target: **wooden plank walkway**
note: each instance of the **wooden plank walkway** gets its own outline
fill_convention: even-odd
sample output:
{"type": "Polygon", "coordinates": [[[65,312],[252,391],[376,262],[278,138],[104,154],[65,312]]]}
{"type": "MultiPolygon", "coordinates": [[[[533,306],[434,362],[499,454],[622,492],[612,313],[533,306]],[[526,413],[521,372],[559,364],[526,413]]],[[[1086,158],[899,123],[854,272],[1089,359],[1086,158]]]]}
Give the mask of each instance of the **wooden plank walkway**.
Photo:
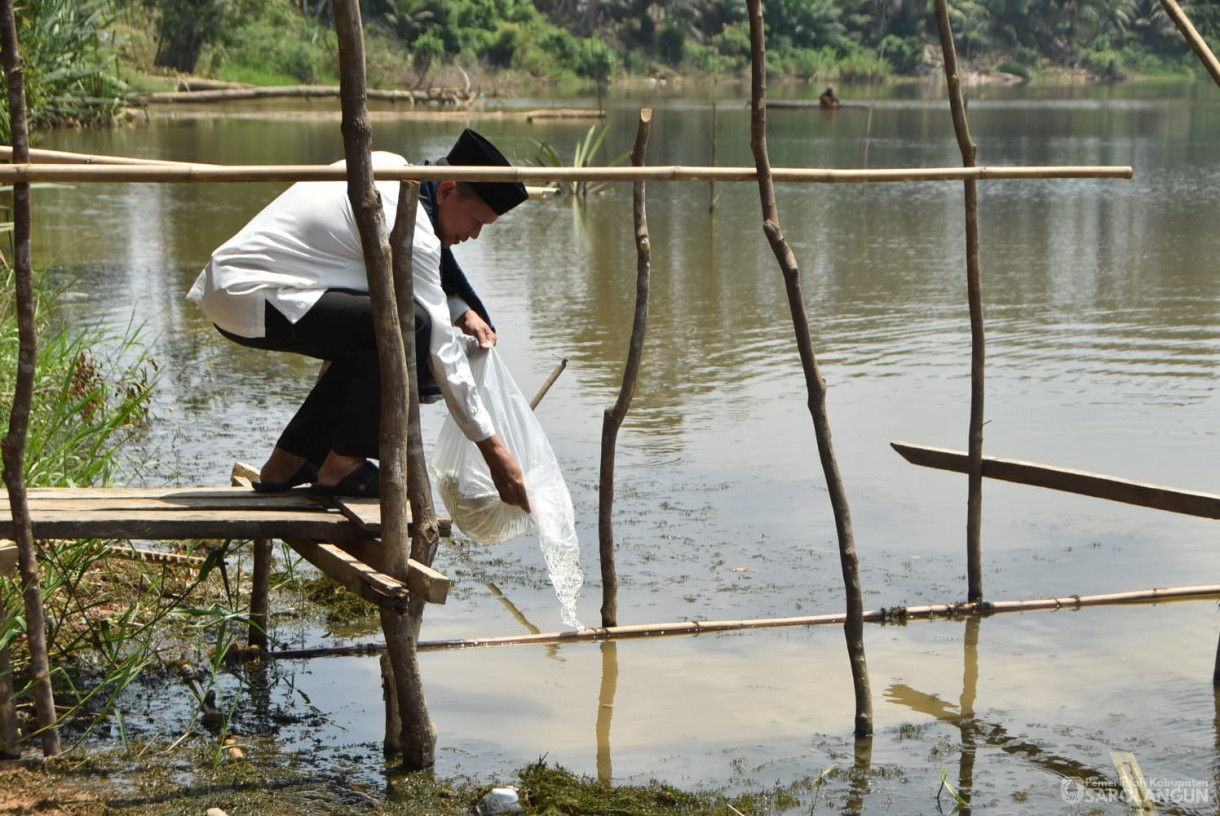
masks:
{"type": "MultiPolygon", "coordinates": [[[[410,592],[432,603],[444,603],[451,581],[438,571],[409,559],[407,579],[404,583],[380,572],[382,564],[380,502],[374,499],[340,499],[312,496],[301,490],[267,495],[243,487],[139,488],[32,488],[27,492],[32,531],[35,539],[66,540],[105,539],[132,540],[281,540],[329,576],[371,603],[396,609],[404,607],[410,592]]],[[[13,539],[15,532],[6,490],[0,490],[0,539],[13,539]]],[[[451,521],[439,519],[441,536],[451,535],[451,521]]]]}
{"type": "MultiPolygon", "coordinates": [[[[380,504],[374,499],[333,499],[308,496],[303,490],[276,494],[261,494],[245,488],[213,488],[30,488],[29,505],[34,537],[50,539],[142,539],[153,540],[208,539],[304,538],[335,542],[374,538],[380,534],[380,504]]],[[[7,491],[0,490],[0,538],[12,538],[13,529],[7,491]]],[[[450,523],[442,519],[441,535],[450,535],[450,523]]]]}

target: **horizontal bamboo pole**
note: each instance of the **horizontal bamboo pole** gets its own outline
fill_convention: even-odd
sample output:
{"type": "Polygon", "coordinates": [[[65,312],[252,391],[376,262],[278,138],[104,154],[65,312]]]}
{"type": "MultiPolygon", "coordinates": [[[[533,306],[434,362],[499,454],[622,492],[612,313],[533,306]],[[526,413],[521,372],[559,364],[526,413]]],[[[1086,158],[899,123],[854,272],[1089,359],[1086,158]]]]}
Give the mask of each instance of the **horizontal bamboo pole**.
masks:
{"type": "MultiPolygon", "coordinates": [[[[162,183],[333,181],[346,180],[345,168],[326,165],[260,165],[236,166],[165,164],[84,165],[79,164],[0,164],[0,184],[48,182],[129,182],[162,183]]],[[[526,183],[561,181],[596,181],[619,182],[680,181],[757,182],[757,170],[752,167],[688,167],[679,165],[640,167],[516,167],[408,166],[374,169],[377,180],[413,180],[516,181],[526,183]]],[[[1129,166],[1055,166],[1033,167],[982,166],[976,167],[866,169],[772,168],[775,182],[844,183],[943,182],[970,180],[1012,180],[1081,178],[1132,179],[1134,170],[1129,166]]]]}
{"type": "MultiPolygon", "coordinates": [[[[47,164],[51,163],[76,165],[85,164],[175,166],[217,166],[206,164],[174,161],[170,160],[87,154],[46,149],[31,148],[29,152],[31,161],[38,164],[47,164]]],[[[12,147],[0,144],[0,160],[11,160],[13,151],[12,147]]]]}
{"type": "MultiPolygon", "coordinates": [[[[830,613],[821,615],[729,621],[686,621],[593,628],[571,631],[492,637],[419,642],[419,650],[439,651],[515,645],[558,644],[570,642],[597,642],[648,637],[660,637],[803,626],[842,625],[846,613],[830,613]]],[[[948,603],[923,606],[883,608],[864,612],[863,621],[874,623],[898,623],[958,619],[970,616],[989,616],[995,614],[1134,604],[1174,602],[1220,598],[1220,585],[1150,589],[1119,593],[1013,601],[948,603]]],[[[274,658],[301,658],[374,654],[385,649],[383,645],[371,643],[342,647],[274,651],[267,655],[274,658]]]]}
{"type": "MultiPolygon", "coordinates": [[[[203,103],[242,100],[276,98],[339,98],[340,88],[335,86],[305,85],[301,86],[268,86],[146,93],[133,95],[128,101],[135,104],[160,104],[203,103]]],[[[422,90],[400,90],[366,89],[364,93],[368,99],[380,100],[422,102],[435,101],[473,101],[475,97],[466,90],[455,88],[437,88],[422,90]]]]}

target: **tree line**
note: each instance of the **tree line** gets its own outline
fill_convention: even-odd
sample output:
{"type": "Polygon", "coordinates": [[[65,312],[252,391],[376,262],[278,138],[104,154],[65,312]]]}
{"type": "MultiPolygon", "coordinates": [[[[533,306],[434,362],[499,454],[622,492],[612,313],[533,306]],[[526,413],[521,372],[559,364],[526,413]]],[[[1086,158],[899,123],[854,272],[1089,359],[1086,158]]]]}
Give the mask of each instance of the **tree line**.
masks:
{"type": "MultiPolygon", "coordinates": [[[[546,80],[570,77],[606,83],[621,75],[745,74],[750,56],[745,0],[360,0],[366,28],[369,81],[375,87],[420,87],[446,66],[546,80]]],[[[149,74],[187,73],[258,84],[335,82],[337,57],[330,0],[25,0],[17,12],[33,126],[111,120],[133,90],[143,90],[149,74]]],[[[1186,73],[1194,68],[1186,45],[1157,0],[949,0],[950,15],[961,59],[975,67],[1005,71],[1028,78],[1049,69],[1081,70],[1110,81],[1135,73],[1186,73]]],[[[767,68],[773,76],[811,81],[861,82],[934,72],[937,37],[932,0],[766,0],[767,68]]],[[[1220,24],[1220,0],[1196,0],[1183,6],[1205,37],[1220,24]]],[[[7,106],[0,113],[0,127],[7,127],[7,106]]]]}

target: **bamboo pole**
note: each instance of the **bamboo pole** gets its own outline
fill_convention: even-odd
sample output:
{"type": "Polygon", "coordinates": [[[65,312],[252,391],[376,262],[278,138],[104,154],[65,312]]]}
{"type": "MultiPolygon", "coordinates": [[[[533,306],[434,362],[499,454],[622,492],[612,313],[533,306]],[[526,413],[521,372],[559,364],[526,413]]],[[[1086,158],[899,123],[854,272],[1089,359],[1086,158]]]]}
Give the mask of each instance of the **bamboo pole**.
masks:
{"type": "Polygon", "coordinates": [[[752,61],[752,93],[751,144],[756,164],[763,219],[763,228],[783,275],[807,392],[807,403],[813,424],[819,456],[835,521],[844,586],[846,611],[843,626],[855,694],[855,735],[863,737],[873,734],[873,713],[863,633],[863,605],[860,573],[846,492],[834,452],[826,404],[826,387],[815,356],[799,270],[795,257],[781,230],[766,140],[766,73],[764,28],[761,0],[748,0],[752,61]]]}
{"type": "MultiPolygon", "coordinates": [[[[968,178],[964,183],[967,271],[967,285],[971,331],[971,395],[968,434],[967,561],[968,597],[970,601],[981,601],[983,597],[981,543],[983,433],[985,393],[985,340],[978,230],[978,196],[976,181],[968,178]]],[[[974,167],[977,149],[971,137],[962,92],[951,25],[948,16],[946,0],[935,0],[935,14],[939,28],[953,124],[964,166],[974,167]]]]}
{"type": "MultiPolygon", "coordinates": [[[[399,580],[406,578],[406,555],[408,546],[406,433],[408,380],[407,359],[395,295],[391,254],[380,197],[375,187],[371,158],[372,130],[367,110],[362,25],[359,7],[355,0],[339,0],[332,5],[340,49],[342,121],[349,195],[361,238],[374,317],[382,381],[380,446],[382,523],[382,539],[386,554],[385,571],[399,580]]],[[[413,770],[431,767],[435,762],[435,736],[427,711],[409,616],[382,607],[380,616],[392,668],[394,691],[404,724],[400,735],[387,734],[387,747],[401,741],[403,767],[413,770]]],[[[413,218],[413,211],[398,216],[413,218]]]]}
{"type": "MultiPolygon", "coordinates": [[[[337,181],[346,179],[344,168],[327,165],[206,165],[130,164],[116,165],[27,163],[0,165],[0,185],[29,182],[170,183],[337,181]]],[[[410,180],[519,181],[525,184],[574,181],[631,182],[691,181],[758,182],[757,168],[739,167],[658,166],[646,167],[491,167],[410,165],[378,168],[373,171],[375,180],[410,180]]],[[[1120,180],[1133,178],[1131,166],[1081,166],[987,166],[935,168],[830,169],[812,168],[771,168],[774,183],[881,183],[983,181],[1092,178],[1120,180]]]]}
{"type": "MultiPolygon", "coordinates": [[[[214,167],[218,165],[174,161],[169,160],[86,154],[46,149],[30,148],[28,161],[39,163],[68,164],[137,165],[214,167]]],[[[13,147],[0,145],[0,159],[12,161],[13,157],[13,147]]]]}
{"type": "Polygon", "coordinates": [[[531,410],[536,410],[541,401],[546,395],[565,369],[568,363],[568,358],[564,357],[559,363],[546,380],[535,395],[530,402],[530,406],[531,410]]]}
{"type": "Polygon", "coordinates": [[[1177,26],[1216,83],[1220,86],[1220,63],[1211,49],[1182,9],[1175,0],[1161,0],[1162,5],[1168,15],[1177,26]]]}
{"type": "MultiPolygon", "coordinates": [[[[644,181],[636,181],[633,193],[633,211],[637,257],[637,279],[635,313],[621,388],[614,406],[604,411],[602,429],[599,490],[599,549],[602,578],[602,603],[600,611],[603,626],[617,625],[617,597],[618,581],[615,563],[613,524],[614,476],[617,434],[630,407],[636,386],[648,321],[651,255],[647,218],[644,181]]],[[[639,114],[637,133],[631,156],[634,167],[641,167],[645,164],[647,144],[651,128],[652,108],[642,108],[639,114]]]]}
{"type": "MultiPolygon", "coordinates": [[[[456,639],[419,642],[420,651],[438,651],[526,645],[551,645],[572,642],[603,642],[654,637],[668,637],[785,628],[842,625],[848,614],[842,612],[807,616],[715,621],[677,621],[541,633],[456,639]]],[[[920,606],[880,608],[863,612],[862,621],[875,624],[948,621],[1003,614],[1070,610],[1101,607],[1220,599],[1220,585],[1196,586],[1152,589],[1093,595],[1077,595],[1014,601],[944,603],[920,606]]],[[[275,651],[268,657],[284,659],[369,655],[381,652],[385,648],[376,642],[340,647],[275,651]]]]}
{"type": "MultiPolygon", "coordinates": [[[[31,205],[29,184],[16,183],[13,192],[13,216],[14,272],[19,338],[18,362],[8,432],[0,442],[3,464],[3,479],[8,490],[27,626],[31,681],[42,748],[45,756],[56,756],[61,751],[46,639],[43,601],[28,504],[24,468],[37,354],[37,339],[33,293],[31,251],[31,205]]],[[[28,132],[25,97],[25,68],[20,54],[12,0],[0,0],[0,61],[3,65],[8,95],[10,128],[16,157],[28,162],[28,132]]]]}
{"type": "MultiPolygon", "coordinates": [[[[268,86],[214,89],[194,91],[173,91],[138,94],[129,99],[136,104],[206,103],[276,98],[340,98],[342,88],[319,85],[297,86],[268,86]]],[[[464,105],[474,101],[474,95],[455,88],[437,88],[424,90],[403,90],[365,89],[366,98],[386,101],[427,102],[431,101],[464,105]]]]}
{"type": "MultiPolygon", "coordinates": [[[[710,137],[711,147],[711,160],[712,166],[716,166],[718,153],[718,121],[717,84],[718,72],[713,71],[712,88],[711,133],[710,137]]],[[[714,213],[718,197],[715,188],[715,180],[708,181],[708,213],[714,213]]]]}

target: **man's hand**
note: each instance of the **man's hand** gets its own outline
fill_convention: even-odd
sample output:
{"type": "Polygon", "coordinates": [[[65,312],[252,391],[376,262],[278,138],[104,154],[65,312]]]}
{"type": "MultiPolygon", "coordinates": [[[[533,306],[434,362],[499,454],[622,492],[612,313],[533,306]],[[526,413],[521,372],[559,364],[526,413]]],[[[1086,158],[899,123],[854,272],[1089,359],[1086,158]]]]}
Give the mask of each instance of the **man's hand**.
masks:
{"type": "Polygon", "coordinates": [[[491,326],[474,310],[469,309],[453,323],[458,328],[465,334],[473,337],[478,340],[480,348],[486,349],[490,348],[496,344],[497,337],[491,326]]]}
{"type": "Polygon", "coordinates": [[[526,493],[523,473],[519,464],[498,435],[494,435],[476,444],[489,468],[494,483],[504,503],[520,507],[527,513],[531,512],[528,497],[526,493]]]}

